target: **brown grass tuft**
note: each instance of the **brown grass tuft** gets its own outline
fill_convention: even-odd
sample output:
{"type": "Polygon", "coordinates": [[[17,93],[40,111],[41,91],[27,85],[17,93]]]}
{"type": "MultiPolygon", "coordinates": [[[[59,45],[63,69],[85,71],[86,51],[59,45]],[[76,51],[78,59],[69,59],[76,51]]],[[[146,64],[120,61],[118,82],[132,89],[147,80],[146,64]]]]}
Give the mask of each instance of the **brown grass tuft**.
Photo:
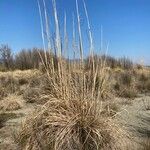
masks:
{"type": "Polygon", "coordinates": [[[24,100],[28,103],[33,103],[37,101],[40,97],[40,89],[38,88],[27,88],[23,94],[23,96],[24,100]]]}
{"type": "MultiPolygon", "coordinates": [[[[106,148],[110,149],[115,147],[118,139],[122,136],[122,132],[119,127],[115,124],[111,118],[101,113],[103,108],[95,109],[95,103],[89,100],[84,100],[81,102],[77,100],[70,100],[66,103],[63,99],[58,99],[60,100],[54,98],[50,101],[46,103],[43,107],[32,116],[26,120],[26,121],[22,126],[20,133],[17,140],[22,149],[31,150],[44,150],[42,149],[49,150],[89,150],[98,150],[103,148],[106,149],[106,148]]],[[[96,105],[101,106],[98,102],[96,105]]]]}
{"type": "Polygon", "coordinates": [[[16,110],[21,109],[22,105],[22,103],[21,99],[17,98],[19,97],[15,95],[8,95],[8,97],[7,97],[1,101],[0,102],[0,110],[5,111],[12,111],[16,110]]]}
{"type": "MultiPolygon", "coordinates": [[[[38,91],[34,92],[29,89],[27,96],[27,100],[31,101],[33,97],[35,102],[39,99],[44,95],[49,96],[49,101],[42,106],[37,110],[23,123],[19,133],[16,140],[18,144],[22,150],[84,150],[117,149],[121,143],[119,139],[124,136],[124,132],[123,132],[118,124],[113,121],[113,117],[107,113],[102,103],[105,99],[105,95],[108,95],[109,91],[109,78],[105,68],[106,61],[101,62],[101,66],[98,65],[99,63],[94,62],[93,53],[92,38],[90,43],[91,47],[90,61],[88,62],[89,70],[85,69],[85,65],[83,55],[83,44],[78,3],[78,1],[76,0],[77,20],[78,32],[79,36],[78,49],[76,53],[79,53],[79,59],[72,61],[63,58],[63,53],[67,53],[62,48],[62,44],[59,26],[59,21],[57,13],[56,2],[55,0],[52,0],[54,15],[55,28],[54,47],[54,51],[52,50],[56,55],[57,61],[51,60],[47,62],[47,56],[45,51],[45,57],[46,63],[43,63],[47,77],[42,81],[43,85],[41,85],[43,92],[41,97],[38,91]]],[[[41,22],[42,35],[43,35],[43,22],[41,4],[38,0],[39,11],[41,22]]],[[[88,14],[87,12],[85,2],[84,5],[89,26],[88,14]]],[[[45,48],[45,38],[43,36],[43,45],[45,48]]],[[[47,11],[47,10],[44,6],[44,10],[47,11]]],[[[89,33],[89,34],[91,38],[91,33],[89,33]]]]}
{"type": "Polygon", "coordinates": [[[19,103],[15,101],[10,101],[5,107],[4,105],[4,110],[9,111],[11,111],[21,109],[21,107],[19,103]]]}

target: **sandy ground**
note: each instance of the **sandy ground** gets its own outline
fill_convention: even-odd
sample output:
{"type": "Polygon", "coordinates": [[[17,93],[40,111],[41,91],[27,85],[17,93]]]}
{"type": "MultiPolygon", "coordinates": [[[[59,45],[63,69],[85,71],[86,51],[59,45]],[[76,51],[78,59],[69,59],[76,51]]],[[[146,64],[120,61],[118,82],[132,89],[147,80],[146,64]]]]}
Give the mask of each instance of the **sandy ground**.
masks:
{"type": "MultiPolygon", "coordinates": [[[[129,131],[132,131],[137,139],[141,139],[150,138],[150,96],[148,95],[139,95],[141,96],[132,100],[117,98],[116,99],[117,105],[118,103],[121,111],[121,112],[118,113],[117,118],[129,131]]],[[[0,128],[0,150],[19,150],[14,142],[13,138],[19,128],[19,127],[27,115],[31,113],[37,106],[38,105],[32,104],[25,104],[20,110],[8,112],[6,113],[13,113],[17,115],[17,117],[13,119],[10,119],[5,122],[4,126],[0,128]]],[[[139,145],[136,147],[132,148],[134,149],[140,149],[139,145]]]]}
{"type": "Polygon", "coordinates": [[[14,111],[10,111],[6,113],[15,114],[17,115],[17,117],[7,120],[2,128],[0,128],[0,150],[18,150],[17,146],[14,141],[14,137],[19,129],[20,126],[23,122],[24,121],[26,116],[30,114],[34,109],[35,111],[36,105],[34,104],[28,104],[24,105],[22,109],[14,111]]]}
{"type": "MultiPolygon", "coordinates": [[[[143,150],[144,142],[149,142],[150,145],[150,96],[148,95],[139,95],[139,97],[132,100],[130,100],[124,99],[120,100],[120,105],[122,105],[121,109],[122,111],[118,114],[117,118],[127,130],[130,134],[131,132],[131,139],[129,149],[138,150],[143,150]]],[[[118,100],[119,102],[119,99],[118,100]]]]}

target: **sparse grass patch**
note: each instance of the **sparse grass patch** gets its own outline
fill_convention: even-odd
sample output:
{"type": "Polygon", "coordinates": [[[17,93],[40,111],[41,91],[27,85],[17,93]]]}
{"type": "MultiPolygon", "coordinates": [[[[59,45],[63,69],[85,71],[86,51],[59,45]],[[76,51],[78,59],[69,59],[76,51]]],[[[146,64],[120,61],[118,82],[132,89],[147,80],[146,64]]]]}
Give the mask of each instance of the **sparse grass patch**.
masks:
{"type": "Polygon", "coordinates": [[[137,88],[140,93],[149,93],[150,91],[150,80],[146,81],[148,82],[140,82],[137,84],[137,88]]]}
{"type": "Polygon", "coordinates": [[[124,105],[131,105],[133,101],[130,99],[125,98],[120,100],[122,101],[120,102],[121,106],[124,105]]]}
{"type": "Polygon", "coordinates": [[[108,101],[104,108],[104,113],[107,113],[109,117],[110,116],[114,116],[118,111],[119,113],[120,107],[116,102],[109,101],[109,103],[108,101]]]}
{"type": "Polygon", "coordinates": [[[16,79],[11,75],[7,74],[4,74],[0,76],[0,87],[4,89],[3,92],[6,92],[6,94],[11,94],[16,92],[19,91],[20,87],[19,86],[18,80],[16,79]]]}
{"type": "Polygon", "coordinates": [[[117,96],[127,98],[136,98],[138,95],[138,91],[135,89],[134,88],[121,86],[120,84],[116,83],[114,86],[115,91],[116,95],[117,96]]]}
{"type": "Polygon", "coordinates": [[[141,144],[142,144],[143,149],[141,150],[150,150],[150,137],[149,137],[144,140],[143,141],[141,144]]]}
{"type": "Polygon", "coordinates": [[[134,98],[137,97],[138,92],[136,88],[136,85],[135,78],[132,73],[132,71],[128,72],[130,71],[124,71],[126,72],[122,72],[118,74],[116,74],[115,79],[116,81],[114,85],[113,84],[115,94],[120,97],[130,98],[134,98]]]}
{"type": "Polygon", "coordinates": [[[139,81],[144,82],[148,81],[148,76],[147,76],[143,73],[139,75],[139,81]]]}
{"type": "Polygon", "coordinates": [[[29,81],[29,87],[39,87],[41,83],[41,80],[43,80],[42,77],[38,76],[34,77],[32,77],[29,81]]]}
{"type": "Polygon", "coordinates": [[[130,89],[124,89],[121,94],[122,97],[127,98],[133,98],[137,97],[137,91],[134,89],[128,88],[130,89]]]}
{"type": "Polygon", "coordinates": [[[139,92],[142,93],[146,93],[150,91],[150,75],[146,73],[142,72],[142,73],[138,75],[137,80],[137,85],[136,85],[139,92]]]}
{"type": "Polygon", "coordinates": [[[40,89],[38,88],[29,88],[31,87],[28,88],[24,91],[23,96],[24,100],[28,103],[33,103],[37,101],[40,97],[40,89]]]}
{"type": "Polygon", "coordinates": [[[150,78],[145,84],[145,89],[148,91],[146,92],[150,92],[150,78]]]}
{"type": "Polygon", "coordinates": [[[9,95],[1,101],[0,102],[0,110],[5,111],[12,111],[16,110],[21,109],[22,105],[22,102],[20,98],[17,97],[19,96],[13,95],[9,95]]]}
{"type": "Polygon", "coordinates": [[[18,116],[14,113],[0,113],[0,128],[3,127],[5,122],[10,119],[17,118],[18,116]]]}
{"type": "Polygon", "coordinates": [[[129,72],[123,72],[125,73],[121,73],[120,76],[120,81],[123,85],[124,86],[130,87],[132,83],[133,79],[132,80],[133,77],[131,73],[129,72]]]}
{"type": "MultiPolygon", "coordinates": [[[[5,102],[6,103],[8,104],[4,104],[0,106],[0,109],[6,111],[12,111],[16,110],[21,109],[21,106],[18,102],[14,101],[8,101],[10,102],[5,102]]],[[[3,103],[4,103],[4,102],[3,102],[3,103]]]]}
{"type": "Polygon", "coordinates": [[[150,104],[149,100],[145,99],[143,99],[143,102],[144,110],[148,111],[149,109],[150,111],[150,104]]]}
{"type": "Polygon", "coordinates": [[[0,86],[0,100],[1,100],[8,95],[7,94],[7,93],[5,88],[0,86]]]}

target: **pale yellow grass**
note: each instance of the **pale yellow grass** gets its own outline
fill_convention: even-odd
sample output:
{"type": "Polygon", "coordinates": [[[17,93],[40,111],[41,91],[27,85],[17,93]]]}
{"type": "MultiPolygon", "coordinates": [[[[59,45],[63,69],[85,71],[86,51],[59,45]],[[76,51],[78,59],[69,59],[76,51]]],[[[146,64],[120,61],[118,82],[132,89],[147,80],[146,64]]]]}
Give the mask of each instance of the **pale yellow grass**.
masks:
{"type": "Polygon", "coordinates": [[[8,95],[7,97],[0,101],[0,111],[10,111],[17,110],[22,108],[24,102],[23,101],[22,97],[17,95],[11,94],[12,95],[8,95]]]}
{"type": "Polygon", "coordinates": [[[36,69],[32,69],[34,70],[25,70],[21,71],[21,70],[10,71],[4,72],[0,72],[0,79],[1,77],[12,76],[17,79],[25,78],[28,79],[33,76],[40,74],[40,71],[36,69]]]}

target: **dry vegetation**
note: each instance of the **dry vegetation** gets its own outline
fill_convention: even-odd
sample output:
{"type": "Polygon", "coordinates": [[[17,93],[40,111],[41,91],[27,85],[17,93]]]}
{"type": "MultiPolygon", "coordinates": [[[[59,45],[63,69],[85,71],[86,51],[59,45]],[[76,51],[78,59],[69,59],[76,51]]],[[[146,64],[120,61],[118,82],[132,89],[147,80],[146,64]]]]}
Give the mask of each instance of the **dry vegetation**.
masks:
{"type": "MultiPolygon", "coordinates": [[[[18,117],[14,113],[14,111],[21,110],[28,104],[34,105],[37,104],[38,106],[30,115],[26,117],[25,121],[15,136],[15,141],[17,141],[18,145],[21,149],[37,149],[41,150],[46,149],[87,149],[119,149],[123,147],[124,150],[128,145],[129,131],[125,130],[115,118],[124,105],[121,100],[125,95],[116,95],[116,87],[110,86],[119,81],[121,88],[131,86],[130,82],[134,82],[135,85],[140,83],[130,80],[131,77],[135,78],[135,76],[130,74],[124,70],[124,75],[121,72],[116,79],[115,70],[111,68],[111,73],[113,72],[114,76],[109,77],[106,82],[101,70],[97,74],[94,78],[91,72],[89,71],[80,72],[79,68],[77,72],[73,67],[72,70],[63,70],[63,75],[60,79],[57,71],[53,74],[41,73],[37,70],[17,71],[11,73],[11,80],[15,80],[17,82],[12,82],[10,86],[15,87],[15,83],[19,87],[14,92],[6,90],[3,94],[7,96],[1,97],[0,103],[1,129],[9,119],[18,117]],[[115,100],[115,96],[119,96],[119,102],[115,100]],[[106,91],[101,93],[100,89],[106,91]],[[129,74],[129,79],[125,76],[129,74]],[[19,85],[19,80],[23,81],[19,85]],[[111,90],[114,94],[112,96],[111,90]],[[105,85],[102,85],[104,81],[105,85]],[[95,86],[93,89],[93,83],[95,86]],[[119,140],[123,138],[123,141],[119,140]]],[[[143,107],[143,111],[149,111],[149,100],[142,100],[143,107]]],[[[146,148],[149,144],[149,139],[143,139],[141,144],[146,148]]],[[[137,81],[141,82],[141,71],[137,70],[137,81]]],[[[1,77],[10,78],[10,72],[5,73],[5,72],[0,75],[1,77]]],[[[7,80],[2,80],[4,81],[1,86],[5,85],[8,90],[7,80]]],[[[142,92],[141,90],[137,91],[137,95],[142,92]]],[[[148,129],[144,129],[147,134],[148,133],[148,129]]],[[[142,73],[147,71],[143,69],[142,73]]],[[[108,71],[104,73],[108,74],[108,71]]],[[[132,100],[127,100],[128,102],[132,100]]]]}
{"type": "MultiPolygon", "coordinates": [[[[83,56],[83,47],[80,20],[78,6],[78,1],[76,1],[77,17],[77,24],[79,39],[77,53],[80,53],[80,58],[74,58],[73,60],[67,59],[64,56],[67,52],[62,49],[62,43],[59,28],[59,21],[57,16],[57,12],[55,0],[52,0],[53,3],[54,19],[56,30],[56,35],[54,44],[55,50],[50,47],[49,32],[46,26],[46,35],[48,43],[48,50],[51,52],[31,51],[27,52],[23,51],[19,53],[16,57],[14,68],[9,63],[14,61],[10,58],[2,62],[2,71],[12,69],[28,69],[39,68],[34,70],[26,70],[22,71],[18,70],[5,72],[0,72],[0,134],[6,128],[10,129],[9,125],[13,122],[13,128],[17,127],[13,136],[13,141],[15,144],[7,146],[11,149],[32,150],[113,150],[118,149],[125,150],[131,149],[131,145],[133,150],[140,149],[142,150],[149,149],[149,127],[146,127],[150,120],[147,116],[144,120],[146,128],[138,127],[134,128],[134,134],[129,126],[127,129],[124,119],[118,120],[124,115],[120,115],[129,107],[128,103],[123,104],[124,100],[130,101],[139,96],[139,94],[149,93],[150,87],[150,69],[142,66],[133,64],[128,58],[117,59],[104,55],[102,56],[94,55],[92,34],[89,29],[90,49],[90,55],[86,60],[83,56]],[[147,136],[141,141],[143,133],[147,136]],[[139,139],[136,144],[134,140],[138,137],[139,139]],[[143,130],[142,135],[137,136],[143,130]],[[38,57],[34,65],[34,60],[38,57]],[[52,54],[56,53],[55,58],[52,54]],[[119,97],[118,101],[114,98],[119,97]]],[[[38,2],[40,16],[42,21],[42,12],[41,6],[44,6],[45,21],[47,25],[47,10],[45,6],[45,0],[42,5],[38,2]]],[[[142,101],[144,107],[144,111],[149,115],[149,103],[142,101]]],[[[90,30],[90,25],[87,11],[85,3],[83,1],[88,27],[90,30]]],[[[65,25],[64,29],[65,39],[67,34],[66,27],[65,25]]],[[[6,148],[1,146],[1,134],[0,136],[0,149],[4,149],[6,148]]],[[[45,38],[42,30],[43,41],[45,42],[45,38]]],[[[7,46],[3,48],[7,49],[9,53],[10,51],[7,46]]],[[[41,21],[41,27],[43,31],[43,24],[41,21]]],[[[7,140],[2,143],[8,142],[7,140]]]]}

